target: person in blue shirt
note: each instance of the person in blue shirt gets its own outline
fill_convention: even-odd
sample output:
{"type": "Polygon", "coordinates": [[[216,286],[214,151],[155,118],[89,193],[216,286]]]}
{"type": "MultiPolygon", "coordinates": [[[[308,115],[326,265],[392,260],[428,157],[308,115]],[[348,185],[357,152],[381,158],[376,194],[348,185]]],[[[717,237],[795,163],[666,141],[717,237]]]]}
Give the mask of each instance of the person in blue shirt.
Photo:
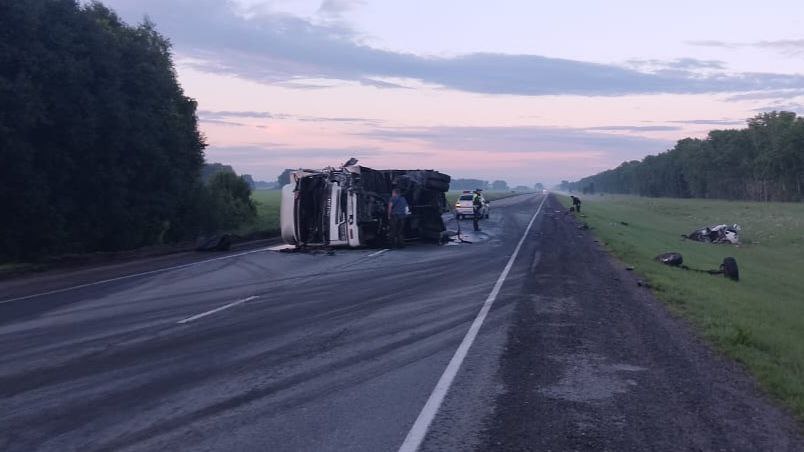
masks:
{"type": "Polygon", "coordinates": [[[390,227],[390,240],[393,247],[404,247],[404,242],[405,220],[409,212],[409,208],[406,198],[400,194],[399,189],[393,189],[392,196],[389,201],[387,210],[390,227]]]}

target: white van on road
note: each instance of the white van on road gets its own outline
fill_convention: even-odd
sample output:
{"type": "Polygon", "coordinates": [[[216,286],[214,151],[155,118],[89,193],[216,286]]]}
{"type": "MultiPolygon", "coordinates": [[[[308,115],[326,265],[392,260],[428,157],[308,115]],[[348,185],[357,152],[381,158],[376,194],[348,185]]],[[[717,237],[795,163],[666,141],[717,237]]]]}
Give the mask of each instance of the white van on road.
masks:
{"type": "MultiPolygon", "coordinates": [[[[474,217],[474,212],[473,199],[474,195],[472,191],[463,191],[456,202],[455,207],[456,216],[457,216],[459,220],[468,217],[474,217]]],[[[480,196],[482,205],[480,211],[480,218],[489,218],[489,204],[481,192],[480,196]]]]}

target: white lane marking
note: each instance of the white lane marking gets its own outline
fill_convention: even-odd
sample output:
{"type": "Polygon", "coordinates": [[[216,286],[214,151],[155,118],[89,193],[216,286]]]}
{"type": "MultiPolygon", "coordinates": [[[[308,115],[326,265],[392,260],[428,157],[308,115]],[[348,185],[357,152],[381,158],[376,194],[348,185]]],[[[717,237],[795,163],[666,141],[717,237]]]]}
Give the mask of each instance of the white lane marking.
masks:
{"type": "Polygon", "coordinates": [[[390,251],[390,249],[383,249],[376,252],[370,254],[366,257],[372,257],[380,255],[386,252],[390,251]]]}
{"type": "Polygon", "coordinates": [[[527,236],[547,197],[545,196],[529,223],[523,235],[505,267],[483,305],[439,380],[408,434],[399,449],[400,452],[414,452],[418,450],[426,435],[429,427],[435,417],[461,366],[499,292],[527,236]]]}
{"type": "Polygon", "coordinates": [[[294,248],[294,245],[286,244],[282,244],[284,245],[279,245],[268,248],[271,251],[282,251],[282,250],[294,248]]]}
{"type": "Polygon", "coordinates": [[[232,303],[198,314],[184,319],[177,322],[177,324],[185,324],[192,321],[211,315],[218,312],[253,300],[259,298],[259,296],[251,296],[244,299],[236,301],[232,303]]]}
{"type": "Polygon", "coordinates": [[[259,249],[232,255],[223,256],[196,262],[181,265],[177,266],[159,269],[133,274],[112,278],[100,281],[73,286],[66,288],[54,290],[0,301],[0,305],[13,302],[26,300],[39,297],[61,293],[88,287],[105,284],[112,282],[174,270],[186,268],[211,262],[239,257],[260,252],[268,251],[270,248],[259,249]]]}

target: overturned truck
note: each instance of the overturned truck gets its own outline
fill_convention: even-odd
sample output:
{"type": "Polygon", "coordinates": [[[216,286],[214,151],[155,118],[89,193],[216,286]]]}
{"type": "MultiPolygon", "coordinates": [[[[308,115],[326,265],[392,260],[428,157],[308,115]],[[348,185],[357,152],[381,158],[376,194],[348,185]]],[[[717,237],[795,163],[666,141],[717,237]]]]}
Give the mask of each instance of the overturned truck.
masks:
{"type": "Polygon", "coordinates": [[[291,182],[283,187],[280,219],[282,238],[287,243],[301,247],[310,246],[345,246],[349,247],[380,246],[386,242],[390,226],[387,216],[387,204],[394,188],[398,188],[410,205],[410,214],[406,223],[405,234],[407,238],[440,241],[446,229],[441,215],[448,211],[445,193],[449,190],[450,176],[431,170],[377,170],[358,165],[354,159],[339,168],[327,168],[320,170],[299,170],[290,174],[291,182]]]}

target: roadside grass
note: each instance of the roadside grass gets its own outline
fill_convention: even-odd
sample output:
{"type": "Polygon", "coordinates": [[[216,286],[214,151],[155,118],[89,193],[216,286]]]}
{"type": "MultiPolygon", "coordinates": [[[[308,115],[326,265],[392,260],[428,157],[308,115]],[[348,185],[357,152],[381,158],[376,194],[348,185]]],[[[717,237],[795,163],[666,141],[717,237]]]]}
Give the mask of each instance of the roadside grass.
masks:
{"type": "Polygon", "coordinates": [[[257,217],[253,223],[243,226],[238,232],[239,235],[249,235],[257,234],[267,236],[278,235],[280,227],[279,220],[280,214],[281,194],[281,190],[253,190],[252,196],[257,208],[257,217]]]}
{"type": "MultiPolygon", "coordinates": [[[[620,259],[649,281],[657,297],[667,303],[672,310],[692,322],[704,336],[729,356],[746,366],[768,392],[788,406],[800,421],[804,421],[804,270],[804,204],[786,203],[767,203],[635,197],[634,196],[583,196],[582,217],[601,241],[620,259]],[[741,245],[716,245],[684,240],[679,236],[702,226],[721,223],[742,225],[741,245]],[[671,251],[680,252],[689,268],[717,269],[724,257],[735,257],[739,266],[740,282],[733,282],[725,278],[666,266],[653,260],[656,255],[671,251]]],[[[570,206],[569,197],[559,196],[564,205],[570,206]]]]}

